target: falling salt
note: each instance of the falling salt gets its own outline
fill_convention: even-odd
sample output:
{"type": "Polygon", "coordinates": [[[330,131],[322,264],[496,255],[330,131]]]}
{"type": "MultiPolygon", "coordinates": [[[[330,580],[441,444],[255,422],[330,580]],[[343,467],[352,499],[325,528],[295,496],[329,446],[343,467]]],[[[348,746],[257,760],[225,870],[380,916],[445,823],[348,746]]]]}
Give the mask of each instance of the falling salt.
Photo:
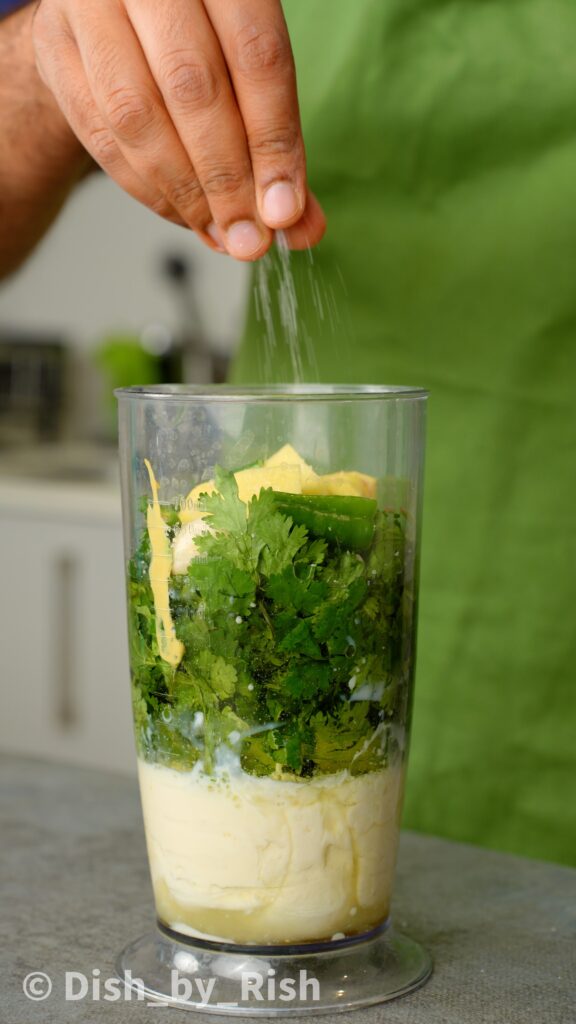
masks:
{"type": "MultiPolygon", "coordinates": [[[[321,268],[316,265],[312,249],[307,249],[307,263],[299,262],[298,289],[296,285],[292,263],[292,254],[284,232],[278,231],[275,248],[257,263],[254,289],[256,316],[263,329],[264,375],[271,382],[279,377],[277,364],[283,349],[287,348],[293,381],[299,383],[306,377],[317,380],[319,375],[314,346],[315,335],[330,333],[338,356],[342,356],[342,343],[346,341],[348,349],[351,332],[336,297],[333,286],[323,279],[321,268]]],[[[341,273],[335,268],[339,277],[338,288],[345,293],[345,288],[341,273]]]]}
{"type": "Polygon", "coordinates": [[[270,290],[270,278],[272,270],[272,259],[267,253],[257,264],[254,290],[256,314],[258,321],[262,322],[264,329],[264,347],[265,363],[264,370],[266,378],[270,380],[273,378],[273,372],[272,359],[277,342],[272,309],[272,298],[270,290]]]}
{"type": "Polygon", "coordinates": [[[275,324],[275,312],[282,328],[282,340],[287,344],[294,381],[301,382],[303,378],[303,369],[299,327],[300,321],[297,295],[290,260],[290,251],[284,233],[276,232],[276,258],[268,254],[257,264],[255,289],[256,315],[263,324],[265,333],[265,374],[268,379],[273,379],[274,373],[273,361],[278,345],[275,324]]]}

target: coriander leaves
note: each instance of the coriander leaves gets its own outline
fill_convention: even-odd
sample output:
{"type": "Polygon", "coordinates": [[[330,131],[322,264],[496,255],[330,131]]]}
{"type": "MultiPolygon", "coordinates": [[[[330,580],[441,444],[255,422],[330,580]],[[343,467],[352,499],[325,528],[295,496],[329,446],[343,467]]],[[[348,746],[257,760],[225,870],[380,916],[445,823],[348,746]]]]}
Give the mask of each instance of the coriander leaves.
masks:
{"type": "Polygon", "coordinates": [[[234,474],[216,470],[216,492],[200,496],[200,509],[211,530],[196,538],[198,553],[185,574],[171,576],[170,607],[185,656],[176,670],[161,660],[155,637],[153,600],[146,574],[149,555],[146,534],[129,570],[130,626],[137,739],[142,756],[183,767],[201,759],[209,772],[224,742],[238,753],[244,770],[256,775],[288,774],[301,777],[348,770],[355,774],[372,770],[386,763],[388,731],[406,692],[405,660],[402,648],[403,616],[410,613],[410,599],[404,588],[405,530],[400,513],[376,511],[375,502],[350,506],[334,498],[315,507],[314,498],[291,505],[305,522],[295,523],[288,511],[291,499],[265,488],[247,504],[240,500],[234,474]]]}

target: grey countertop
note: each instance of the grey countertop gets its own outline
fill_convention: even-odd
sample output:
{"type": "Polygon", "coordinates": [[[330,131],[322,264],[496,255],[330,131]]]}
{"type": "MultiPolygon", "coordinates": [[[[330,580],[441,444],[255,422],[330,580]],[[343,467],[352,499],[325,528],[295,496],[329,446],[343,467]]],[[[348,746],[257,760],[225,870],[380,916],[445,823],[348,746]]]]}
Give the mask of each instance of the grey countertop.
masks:
{"type": "MultiPolygon", "coordinates": [[[[153,911],[136,782],[118,776],[0,756],[0,822],[1,864],[0,933],[0,1021],[10,1024],[52,1024],[106,1022],[153,1022],[162,1014],[169,1020],[213,1022],[214,1016],[143,1005],[135,1001],[113,1002],[93,999],[93,979],[113,977],[114,958],[124,945],[152,926],[153,911]],[[53,981],[52,993],[45,1001],[31,1002],[23,993],[23,979],[32,971],[44,971],[53,981]],[[90,980],[90,993],[83,1001],[64,1002],[64,975],[74,970],[90,980]]],[[[395,900],[395,924],[431,949],[436,967],[430,982],[412,995],[370,1009],[335,1015],[338,1024],[572,1024],[576,1021],[576,870],[522,859],[415,834],[403,834],[395,900]]]]}

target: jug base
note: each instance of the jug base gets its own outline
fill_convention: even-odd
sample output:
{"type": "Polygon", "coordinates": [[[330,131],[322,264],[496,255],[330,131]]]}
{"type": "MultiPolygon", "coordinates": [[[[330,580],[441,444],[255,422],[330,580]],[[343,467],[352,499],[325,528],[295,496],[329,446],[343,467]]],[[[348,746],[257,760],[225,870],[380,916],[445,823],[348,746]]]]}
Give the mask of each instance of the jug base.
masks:
{"type": "Polygon", "coordinates": [[[115,967],[118,977],[141,1001],[208,1013],[243,1016],[302,1016],[347,1010],[392,1000],[413,991],[425,983],[432,971],[432,958],[421,945],[388,925],[352,941],[335,941],[328,946],[256,947],[221,945],[190,940],[159,927],[128,945],[119,956],[115,967]]]}

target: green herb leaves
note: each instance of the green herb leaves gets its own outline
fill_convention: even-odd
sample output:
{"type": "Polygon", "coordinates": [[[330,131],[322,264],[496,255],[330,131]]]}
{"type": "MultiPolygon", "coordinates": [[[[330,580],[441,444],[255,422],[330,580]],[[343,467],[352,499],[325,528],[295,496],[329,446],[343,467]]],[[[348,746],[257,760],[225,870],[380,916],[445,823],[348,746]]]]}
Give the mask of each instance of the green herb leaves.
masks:
{"type": "Polygon", "coordinates": [[[289,773],[306,778],[316,772],[369,771],[386,762],[388,731],[405,693],[409,663],[402,648],[403,618],[412,612],[404,583],[405,531],[401,514],[377,511],[373,500],[330,498],[329,502],[263,490],[247,504],[240,501],[234,475],[216,470],[217,491],[200,499],[203,516],[212,529],[195,540],[200,556],[192,560],[185,575],[171,577],[170,604],[178,636],[186,650],[176,671],[161,661],[156,643],[152,597],[146,575],[148,552],[146,535],[130,569],[130,626],[136,729],[142,755],[182,766],[201,760],[209,771],[222,743],[228,741],[239,753],[244,770],[259,775],[289,773]]]}

